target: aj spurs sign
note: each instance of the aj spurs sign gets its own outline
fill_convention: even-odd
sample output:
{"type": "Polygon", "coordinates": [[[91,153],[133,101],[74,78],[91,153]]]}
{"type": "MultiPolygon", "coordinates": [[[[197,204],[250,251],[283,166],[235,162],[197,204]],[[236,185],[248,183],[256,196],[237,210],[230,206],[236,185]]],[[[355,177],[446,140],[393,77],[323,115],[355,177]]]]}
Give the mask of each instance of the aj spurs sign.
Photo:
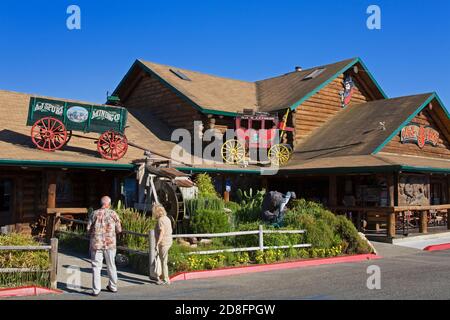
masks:
{"type": "Polygon", "coordinates": [[[416,143],[421,149],[426,145],[424,144],[429,144],[433,146],[437,146],[439,141],[439,133],[431,127],[427,127],[421,126],[417,124],[413,124],[406,126],[402,129],[401,134],[401,143],[416,143]]]}

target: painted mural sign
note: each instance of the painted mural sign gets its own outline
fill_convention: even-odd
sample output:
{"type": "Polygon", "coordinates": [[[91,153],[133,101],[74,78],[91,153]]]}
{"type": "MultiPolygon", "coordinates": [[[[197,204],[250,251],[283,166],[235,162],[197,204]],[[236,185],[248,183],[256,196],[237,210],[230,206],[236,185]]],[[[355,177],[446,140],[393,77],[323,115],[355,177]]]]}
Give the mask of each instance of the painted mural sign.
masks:
{"type": "Polygon", "coordinates": [[[36,112],[47,113],[51,113],[60,116],[62,115],[64,110],[64,106],[62,105],[45,102],[41,101],[43,102],[37,102],[34,107],[34,111],[36,112]]]}
{"type": "Polygon", "coordinates": [[[79,106],[72,106],[74,107],[70,107],[67,112],[67,118],[71,121],[77,123],[81,123],[85,122],[88,118],[89,112],[86,108],[79,106]]]}
{"type": "Polygon", "coordinates": [[[437,146],[439,142],[439,132],[430,127],[426,127],[415,124],[410,125],[406,126],[402,129],[401,134],[401,143],[416,143],[422,149],[427,143],[433,146],[437,146]]]}
{"type": "Polygon", "coordinates": [[[120,122],[121,114],[117,112],[104,110],[105,109],[95,109],[97,110],[93,110],[92,114],[91,119],[102,120],[107,120],[111,122],[120,122]]]}

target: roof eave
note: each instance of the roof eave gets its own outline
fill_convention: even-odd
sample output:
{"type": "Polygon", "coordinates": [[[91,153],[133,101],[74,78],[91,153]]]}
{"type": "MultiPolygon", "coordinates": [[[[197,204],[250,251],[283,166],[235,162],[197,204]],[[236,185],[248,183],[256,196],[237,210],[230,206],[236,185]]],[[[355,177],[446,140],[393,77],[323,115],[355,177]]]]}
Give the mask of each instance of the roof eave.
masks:
{"type": "Polygon", "coordinates": [[[103,163],[78,162],[62,161],[35,160],[29,160],[7,159],[0,159],[0,166],[11,166],[30,167],[63,168],[91,169],[106,170],[121,170],[130,171],[134,170],[136,166],[132,164],[103,163]]]}

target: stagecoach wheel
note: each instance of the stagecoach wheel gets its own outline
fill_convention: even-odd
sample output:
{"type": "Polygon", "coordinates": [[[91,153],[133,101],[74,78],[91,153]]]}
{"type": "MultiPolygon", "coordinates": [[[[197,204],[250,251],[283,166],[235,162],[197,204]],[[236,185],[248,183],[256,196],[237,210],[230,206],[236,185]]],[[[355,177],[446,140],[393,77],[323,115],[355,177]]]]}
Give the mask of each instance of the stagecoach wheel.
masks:
{"type": "Polygon", "coordinates": [[[245,154],[245,149],[242,143],[237,140],[233,139],[225,142],[222,146],[221,151],[222,157],[225,162],[229,164],[233,164],[242,162],[244,158],[245,154]]]}
{"type": "Polygon", "coordinates": [[[36,121],[32,127],[31,132],[31,137],[34,144],[40,149],[48,152],[57,150],[64,146],[67,140],[67,132],[65,127],[63,123],[59,120],[55,118],[51,117],[46,117],[40,119],[36,121]]]}
{"type": "Polygon", "coordinates": [[[286,164],[289,160],[291,156],[291,150],[288,146],[280,144],[276,144],[270,148],[268,153],[268,157],[271,163],[278,166],[286,164]]]}
{"type": "Polygon", "coordinates": [[[97,149],[100,154],[104,159],[111,160],[118,160],[122,158],[126,153],[128,148],[128,144],[127,139],[123,134],[111,130],[103,133],[100,137],[97,143],[97,149]]]}

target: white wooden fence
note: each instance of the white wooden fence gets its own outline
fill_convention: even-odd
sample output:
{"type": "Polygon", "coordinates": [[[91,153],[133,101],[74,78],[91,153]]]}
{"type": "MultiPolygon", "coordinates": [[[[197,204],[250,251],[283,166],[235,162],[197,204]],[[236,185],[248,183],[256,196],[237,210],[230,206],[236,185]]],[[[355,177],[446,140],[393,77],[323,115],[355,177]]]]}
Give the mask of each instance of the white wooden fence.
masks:
{"type": "MultiPolygon", "coordinates": [[[[311,247],[311,244],[300,244],[276,246],[264,246],[264,234],[303,234],[307,232],[304,230],[265,230],[263,225],[259,225],[259,229],[257,230],[220,233],[190,234],[175,234],[171,236],[175,239],[180,238],[218,238],[239,236],[252,235],[258,235],[258,246],[241,248],[230,248],[213,250],[195,251],[187,253],[189,255],[204,255],[228,252],[241,252],[262,251],[270,249],[308,248],[311,247]]],[[[117,249],[130,252],[136,254],[148,256],[149,260],[150,276],[154,269],[154,263],[156,256],[156,248],[155,231],[151,230],[148,234],[137,233],[131,231],[123,230],[123,233],[135,236],[147,238],[149,247],[147,252],[136,250],[121,246],[117,246],[117,249]]],[[[67,218],[60,216],[58,216],[56,220],[64,220],[86,225],[87,221],[67,218]]],[[[54,232],[67,233],[73,233],[71,232],[63,231],[56,227],[54,232]]],[[[86,235],[74,235],[82,238],[87,239],[86,235]]],[[[56,223],[56,226],[60,225],[56,223]]]]}

